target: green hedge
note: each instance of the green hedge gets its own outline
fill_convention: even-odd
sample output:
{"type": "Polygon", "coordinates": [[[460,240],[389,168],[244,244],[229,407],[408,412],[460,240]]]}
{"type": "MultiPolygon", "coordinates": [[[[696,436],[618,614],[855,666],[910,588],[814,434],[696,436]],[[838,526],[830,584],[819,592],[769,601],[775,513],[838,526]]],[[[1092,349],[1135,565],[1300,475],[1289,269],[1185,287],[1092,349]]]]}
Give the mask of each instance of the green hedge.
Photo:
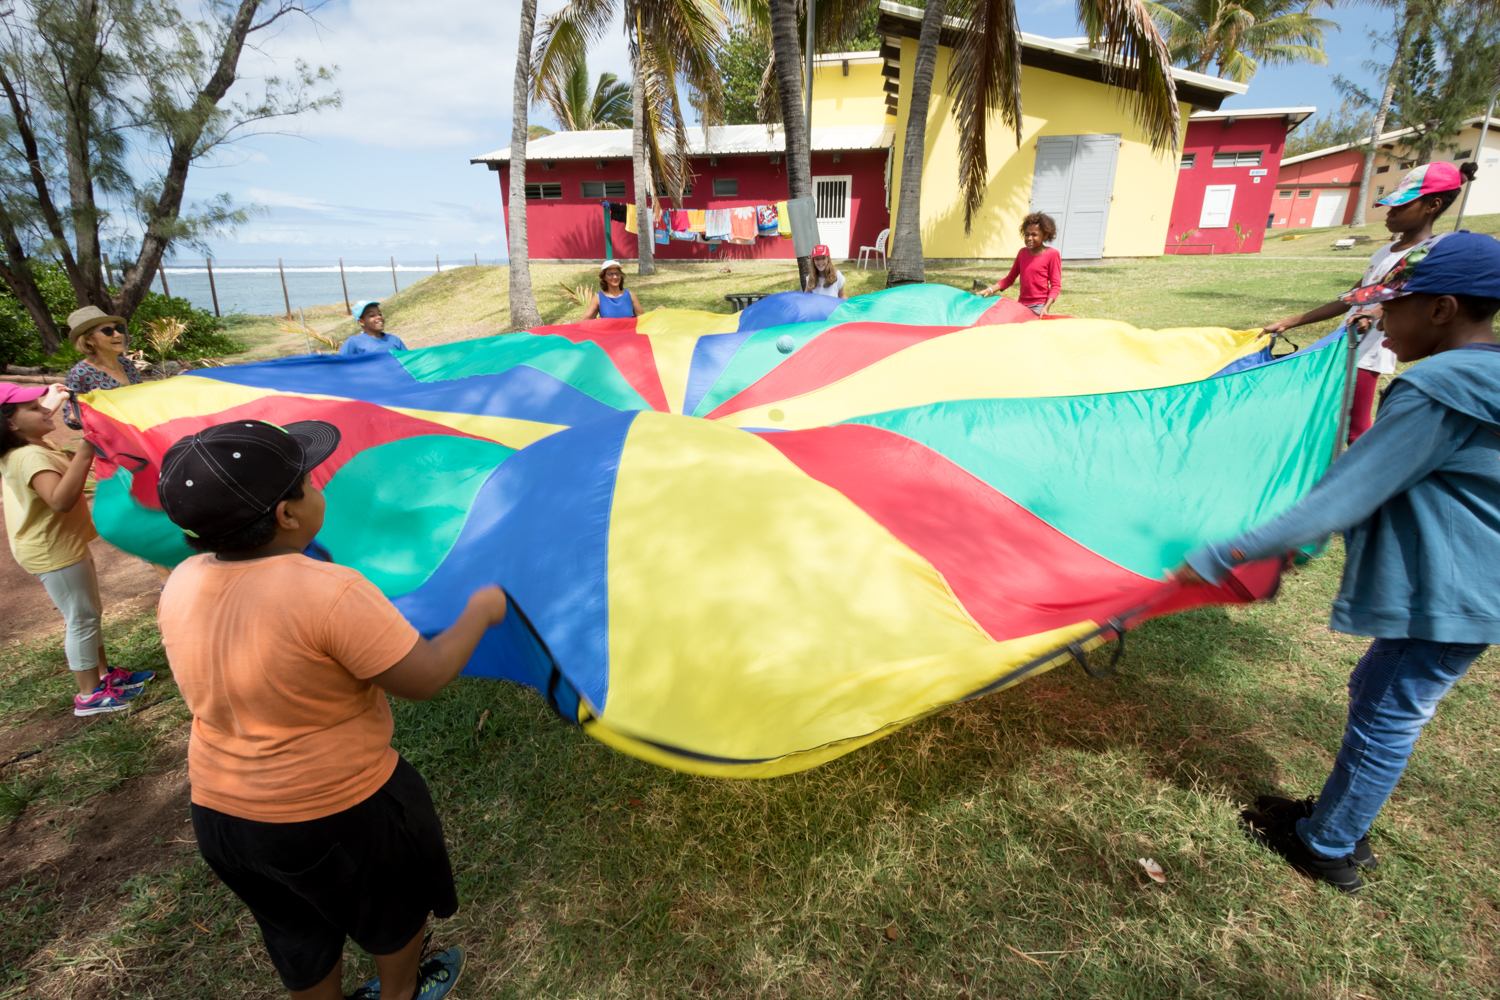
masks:
{"type": "MultiPolygon", "coordinates": [[[[66,338],[66,316],[78,307],[69,282],[60,263],[33,264],[33,274],[64,341],[59,351],[50,357],[43,353],[40,337],[24,307],[4,284],[0,282],[0,366],[8,364],[26,366],[46,365],[55,369],[67,369],[82,357],[66,338]]],[[[226,335],[220,322],[208,311],[193,307],[188,300],[148,291],[131,318],[129,350],[146,349],[150,362],[158,360],[143,337],[145,324],[166,317],[178,318],[186,325],[186,332],[167,356],[179,360],[224,356],[244,350],[244,345],[226,335]]]]}

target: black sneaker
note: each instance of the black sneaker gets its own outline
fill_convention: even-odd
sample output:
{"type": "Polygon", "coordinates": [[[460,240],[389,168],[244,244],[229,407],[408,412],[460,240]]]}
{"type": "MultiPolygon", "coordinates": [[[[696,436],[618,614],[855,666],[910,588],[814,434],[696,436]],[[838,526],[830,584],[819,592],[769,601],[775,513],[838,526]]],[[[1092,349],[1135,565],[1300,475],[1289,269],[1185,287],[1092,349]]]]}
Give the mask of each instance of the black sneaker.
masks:
{"type": "Polygon", "coordinates": [[[1296,832],[1295,821],[1307,803],[1267,796],[1256,801],[1257,809],[1247,809],[1241,813],[1241,818],[1251,839],[1277,854],[1299,871],[1314,879],[1327,882],[1347,893],[1358,892],[1364,885],[1352,856],[1335,859],[1321,858],[1308,849],[1296,832]]]}
{"type": "MultiPolygon", "coordinates": [[[[1256,798],[1253,812],[1263,818],[1267,826],[1289,826],[1294,829],[1297,819],[1311,817],[1317,801],[1312,796],[1298,801],[1278,796],[1265,795],[1256,798]]],[[[1374,854],[1367,834],[1357,841],[1352,856],[1353,862],[1360,867],[1373,870],[1378,866],[1378,859],[1374,854]]]]}

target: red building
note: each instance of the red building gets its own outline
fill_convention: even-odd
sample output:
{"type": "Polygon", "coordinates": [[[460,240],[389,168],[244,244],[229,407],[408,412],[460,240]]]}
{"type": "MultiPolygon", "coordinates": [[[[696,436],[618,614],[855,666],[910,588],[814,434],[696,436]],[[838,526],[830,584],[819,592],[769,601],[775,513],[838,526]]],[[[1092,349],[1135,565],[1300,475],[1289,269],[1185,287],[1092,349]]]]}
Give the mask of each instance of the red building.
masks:
{"type": "MultiPolygon", "coordinates": [[[[527,142],[527,226],[531,260],[551,262],[597,261],[605,257],[632,258],[637,255],[636,235],[627,232],[623,222],[609,222],[602,201],[634,203],[630,130],[564,131],[527,142]]],[[[886,125],[812,128],[812,166],[820,239],[840,261],[857,255],[861,246],[872,246],[889,223],[887,181],[894,127],[886,125]]],[[[783,138],[780,125],[719,126],[711,130],[689,129],[691,185],[684,192],[682,208],[708,210],[774,204],[788,199],[783,138]]],[[[758,237],[752,245],[721,243],[715,251],[707,243],[672,240],[654,247],[656,259],[683,260],[794,258],[790,237],[758,237]]],[[[509,147],[472,160],[498,173],[508,228],[510,216],[510,157],[509,147]]]]}
{"type": "Polygon", "coordinates": [[[1165,253],[1174,254],[1256,253],[1261,249],[1264,232],[1272,223],[1272,204],[1287,134],[1317,110],[1313,107],[1206,111],[1191,115],[1186,130],[1165,253]]]}

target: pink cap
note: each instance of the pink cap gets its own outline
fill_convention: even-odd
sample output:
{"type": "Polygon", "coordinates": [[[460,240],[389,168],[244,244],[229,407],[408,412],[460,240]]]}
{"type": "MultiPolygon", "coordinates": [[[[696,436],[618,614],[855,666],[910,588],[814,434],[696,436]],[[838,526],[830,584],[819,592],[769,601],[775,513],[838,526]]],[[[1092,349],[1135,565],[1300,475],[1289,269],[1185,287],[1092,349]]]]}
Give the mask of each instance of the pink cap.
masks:
{"type": "Polygon", "coordinates": [[[0,381],[0,404],[29,402],[46,394],[49,386],[26,386],[8,382],[0,381]]]}
{"type": "Polygon", "coordinates": [[[814,257],[831,257],[830,251],[828,246],[823,244],[818,244],[813,249],[811,256],[814,257]]]}

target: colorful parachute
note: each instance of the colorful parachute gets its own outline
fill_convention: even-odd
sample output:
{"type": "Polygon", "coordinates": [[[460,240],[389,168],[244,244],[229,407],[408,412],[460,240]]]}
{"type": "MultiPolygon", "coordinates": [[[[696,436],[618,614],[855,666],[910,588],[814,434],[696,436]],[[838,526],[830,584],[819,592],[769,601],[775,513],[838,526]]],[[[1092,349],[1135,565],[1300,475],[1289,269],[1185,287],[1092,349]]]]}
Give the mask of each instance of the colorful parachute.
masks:
{"type": "Polygon", "coordinates": [[[103,535],[123,549],[171,565],[189,553],[155,500],[157,462],[178,437],[226,419],[327,420],[342,428],[343,444],[313,476],[329,500],[321,546],[374,581],[425,635],[451,623],[471,589],[493,581],[506,587],[518,612],[487,636],[466,671],[535,686],[563,716],[619,749],[676,769],[714,775],[771,776],[818,765],[953,702],[997,690],[1112,639],[1143,618],[1205,603],[1267,596],[1280,574],[1277,562],[1248,565],[1221,588],[1182,591],[1164,576],[1192,546],[1228,535],[1289,507],[1309,489],[1330,462],[1345,375],[1341,334],[1274,362],[1255,333],[1216,329],[1146,331],[1108,320],[1034,319],[1014,303],[983,300],[944,286],[908,286],[845,301],[785,292],[733,316],[669,310],[354,359],[308,356],[203,371],[84,397],[86,424],[103,455],[94,517],[103,535]]]}

